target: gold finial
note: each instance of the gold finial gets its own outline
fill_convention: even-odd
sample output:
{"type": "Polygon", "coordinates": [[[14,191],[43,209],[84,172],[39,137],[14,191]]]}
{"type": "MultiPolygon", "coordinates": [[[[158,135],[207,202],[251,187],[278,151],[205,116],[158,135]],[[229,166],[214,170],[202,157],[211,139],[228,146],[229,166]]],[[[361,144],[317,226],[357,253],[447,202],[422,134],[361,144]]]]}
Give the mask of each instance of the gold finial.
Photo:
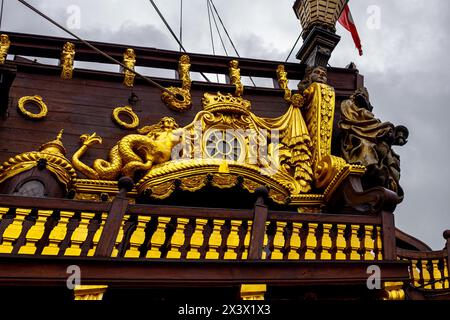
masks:
{"type": "Polygon", "coordinates": [[[285,69],[284,65],[278,65],[277,70],[277,76],[279,87],[284,90],[284,98],[287,102],[291,102],[292,93],[290,89],[288,87],[288,82],[287,73],[285,70],[285,69]]]}
{"type": "Polygon", "coordinates": [[[56,140],[62,141],[62,137],[64,130],[65,129],[61,129],[57,136],[56,140]]]}
{"type": "Polygon", "coordinates": [[[48,153],[65,156],[66,154],[66,150],[64,146],[62,141],[62,137],[64,130],[65,129],[61,129],[58,134],[55,140],[53,140],[42,145],[39,149],[39,151],[44,153],[48,153]]]}
{"type": "MultiPolygon", "coordinates": [[[[134,70],[136,61],[136,55],[133,49],[129,48],[124,52],[123,57],[123,64],[127,66],[129,69],[134,70]]],[[[128,87],[133,87],[134,85],[135,73],[129,70],[124,69],[126,70],[123,70],[124,76],[123,84],[128,87]]]]}
{"type": "Polygon", "coordinates": [[[72,79],[73,73],[74,60],[75,52],[75,46],[74,44],[70,42],[66,42],[64,45],[63,50],[61,56],[60,65],[62,68],[61,75],[61,79],[66,79],[64,80],[72,79]]]}
{"type": "Polygon", "coordinates": [[[8,52],[10,45],[10,41],[8,35],[4,34],[1,34],[0,37],[0,64],[4,64],[6,60],[8,52]]]}
{"type": "Polygon", "coordinates": [[[189,73],[191,65],[190,63],[190,59],[188,55],[182,55],[180,58],[179,62],[178,71],[180,80],[182,80],[182,89],[186,90],[190,90],[191,88],[191,82],[190,73],[189,73]]]}
{"type": "Polygon", "coordinates": [[[244,90],[243,86],[241,82],[241,77],[240,73],[239,62],[236,60],[231,60],[229,64],[229,69],[230,83],[236,87],[235,94],[237,97],[241,97],[243,94],[243,90],[244,90]]]}

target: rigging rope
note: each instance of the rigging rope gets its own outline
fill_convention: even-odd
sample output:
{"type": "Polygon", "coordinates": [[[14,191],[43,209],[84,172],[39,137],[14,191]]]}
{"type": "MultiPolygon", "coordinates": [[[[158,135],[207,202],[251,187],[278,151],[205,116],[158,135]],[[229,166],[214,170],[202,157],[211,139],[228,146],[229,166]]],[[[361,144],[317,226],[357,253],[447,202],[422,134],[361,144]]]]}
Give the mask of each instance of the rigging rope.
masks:
{"type": "MultiPolygon", "coordinates": [[[[214,39],[213,35],[211,22],[210,7],[208,0],[206,0],[207,7],[208,13],[208,17],[210,33],[211,43],[212,47],[213,55],[215,55],[215,50],[214,39]]],[[[219,83],[219,78],[217,73],[216,75],[217,83],[219,83]]]]}
{"type": "MultiPolygon", "coordinates": [[[[165,25],[168,30],[179,45],[183,52],[186,52],[186,49],[185,49],[180,41],[166,20],[157,6],[153,0],[149,0],[155,10],[165,25]]],[[[212,82],[201,72],[200,73],[204,79],[208,82],[212,82]]],[[[20,1],[22,0],[18,0],[20,1]]]]}
{"type": "Polygon", "coordinates": [[[23,0],[17,0],[21,3],[57,27],[64,31],[84,44],[90,48],[103,56],[114,63],[119,65],[125,69],[135,74],[150,84],[166,92],[171,95],[175,96],[175,94],[170,91],[156,82],[149,78],[144,76],[143,75],[128,67],[124,64],[101,50],[92,45],[69,30],[58,23],[54,20],[23,0]]]}
{"type": "Polygon", "coordinates": [[[286,59],[285,58],[285,62],[287,62],[296,46],[298,42],[302,35],[302,33],[300,33],[291,49],[286,59]]]}
{"type": "MultiPolygon", "coordinates": [[[[225,26],[222,20],[214,3],[213,0],[209,0],[209,1],[217,16],[230,42],[237,56],[240,57],[240,56],[225,26]]],[[[249,76],[249,78],[254,86],[256,86],[256,85],[251,76],[249,76]]]]}
{"type": "Polygon", "coordinates": [[[0,29],[1,31],[2,23],[3,16],[4,4],[4,0],[1,1],[1,5],[0,20],[0,29]]]}
{"type": "Polygon", "coordinates": [[[229,55],[222,37],[220,31],[214,14],[212,10],[211,6],[209,2],[209,0],[207,0],[207,4],[211,13],[215,26],[216,30],[221,42],[223,50],[224,50],[226,56],[228,56],[229,55]]]}
{"type": "MultiPolygon", "coordinates": [[[[180,28],[179,32],[180,36],[180,41],[182,44],[182,34],[183,18],[183,0],[180,0],[180,28]]],[[[179,50],[180,52],[181,50],[181,45],[179,50]]]]}
{"type": "Polygon", "coordinates": [[[208,13],[208,17],[210,33],[211,44],[212,46],[213,55],[215,55],[215,50],[213,34],[212,30],[211,19],[210,11],[209,2],[210,1],[206,0],[207,7],[208,13]]]}

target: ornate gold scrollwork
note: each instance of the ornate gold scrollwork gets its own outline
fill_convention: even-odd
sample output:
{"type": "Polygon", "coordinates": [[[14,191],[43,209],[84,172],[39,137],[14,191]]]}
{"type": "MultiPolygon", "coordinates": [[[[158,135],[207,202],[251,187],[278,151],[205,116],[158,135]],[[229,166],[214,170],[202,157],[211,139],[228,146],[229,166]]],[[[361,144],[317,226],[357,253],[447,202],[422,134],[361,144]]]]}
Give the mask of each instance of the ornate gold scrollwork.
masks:
{"type": "MultiPolygon", "coordinates": [[[[134,70],[136,61],[136,55],[133,49],[129,48],[128,48],[123,55],[123,64],[125,65],[130,69],[134,70]]],[[[128,87],[133,87],[134,85],[135,73],[128,70],[123,70],[124,76],[123,84],[128,87]]]]}
{"type": "Polygon", "coordinates": [[[36,95],[34,96],[24,96],[19,99],[18,104],[18,109],[22,115],[26,117],[27,118],[34,120],[38,120],[43,118],[47,116],[48,110],[48,109],[41,96],[36,95]],[[37,113],[33,113],[26,109],[25,105],[27,104],[32,104],[38,107],[39,108],[39,112],[37,113]]]}
{"type": "Polygon", "coordinates": [[[240,97],[243,95],[244,88],[242,83],[241,82],[241,77],[240,73],[239,62],[236,60],[231,60],[229,64],[229,71],[230,83],[235,86],[235,96],[240,97]]]}
{"type": "Polygon", "coordinates": [[[72,79],[73,74],[75,51],[75,46],[74,44],[70,42],[66,42],[64,45],[63,50],[61,56],[60,65],[62,68],[61,75],[61,79],[68,80],[68,79],[72,79]]]}
{"type": "Polygon", "coordinates": [[[0,183],[8,179],[33,168],[38,165],[38,161],[42,160],[46,161],[46,167],[66,188],[67,191],[76,179],[76,172],[66,157],[66,151],[62,142],[62,136],[63,130],[61,130],[56,139],[41,145],[38,151],[25,152],[9,159],[8,161],[4,162],[0,168],[0,183]]]}
{"type": "Polygon", "coordinates": [[[316,182],[316,187],[320,188],[325,187],[330,184],[334,177],[343,167],[346,162],[344,159],[331,155],[331,143],[333,124],[335,105],[335,93],[333,88],[324,83],[314,82],[304,91],[304,96],[307,103],[306,120],[314,148],[312,160],[316,182]]]}
{"type": "Polygon", "coordinates": [[[316,187],[321,188],[326,187],[333,179],[345,166],[349,166],[344,159],[336,156],[331,155],[327,155],[321,159],[317,164],[314,174],[315,181],[316,187]]]}
{"type": "Polygon", "coordinates": [[[122,107],[118,107],[114,109],[112,113],[112,117],[113,121],[121,127],[125,129],[134,129],[138,127],[140,122],[139,118],[135,112],[133,110],[131,106],[124,106],[122,107]],[[121,114],[123,114],[131,120],[131,122],[126,122],[119,118],[121,114]]]}
{"type": "Polygon", "coordinates": [[[0,64],[4,64],[6,60],[8,52],[10,45],[10,41],[8,35],[4,34],[1,34],[0,37],[0,64]]]}
{"type": "Polygon", "coordinates": [[[169,87],[166,89],[173,93],[171,95],[167,92],[163,92],[161,98],[164,103],[168,107],[173,110],[182,112],[188,110],[192,104],[192,100],[190,91],[191,87],[191,81],[189,72],[191,64],[190,63],[190,58],[186,55],[182,55],[180,58],[178,68],[179,77],[182,82],[182,88],[173,87],[169,87]]]}

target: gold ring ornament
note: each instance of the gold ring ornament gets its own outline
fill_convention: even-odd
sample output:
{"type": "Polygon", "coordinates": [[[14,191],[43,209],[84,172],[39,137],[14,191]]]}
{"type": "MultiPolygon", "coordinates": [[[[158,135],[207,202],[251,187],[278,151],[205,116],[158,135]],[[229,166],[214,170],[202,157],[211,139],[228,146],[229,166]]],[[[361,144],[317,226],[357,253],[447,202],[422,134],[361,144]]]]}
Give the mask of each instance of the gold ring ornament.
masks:
{"type": "Polygon", "coordinates": [[[43,118],[47,116],[48,110],[48,109],[41,96],[36,95],[34,96],[24,96],[19,99],[18,104],[18,108],[21,114],[27,118],[34,120],[38,120],[43,118]],[[36,106],[40,109],[38,113],[33,113],[25,108],[26,103],[27,104],[31,104],[36,106]]]}
{"type": "Polygon", "coordinates": [[[134,129],[138,127],[139,125],[139,118],[135,112],[133,110],[131,106],[125,106],[121,107],[118,107],[114,109],[112,115],[113,121],[121,127],[125,129],[134,129]],[[125,114],[131,121],[130,123],[126,122],[119,118],[120,114],[125,114]]]}

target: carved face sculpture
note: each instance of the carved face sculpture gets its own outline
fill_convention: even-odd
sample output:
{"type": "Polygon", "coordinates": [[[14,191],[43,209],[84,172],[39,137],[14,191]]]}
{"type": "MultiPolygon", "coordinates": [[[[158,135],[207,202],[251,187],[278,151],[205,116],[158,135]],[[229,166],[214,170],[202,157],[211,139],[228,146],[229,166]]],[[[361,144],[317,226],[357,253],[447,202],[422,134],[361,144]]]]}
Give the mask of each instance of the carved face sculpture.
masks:
{"type": "Polygon", "coordinates": [[[190,59],[188,55],[182,55],[180,58],[180,62],[183,63],[190,63],[190,59]]]}
{"type": "Polygon", "coordinates": [[[237,60],[233,60],[231,61],[230,62],[230,67],[234,68],[238,68],[239,65],[237,60]]]}
{"type": "Polygon", "coordinates": [[[71,43],[65,43],[63,48],[65,52],[66,51],[73,51],[75,47],[75,45],[71,43]]]}
{"type": "Polygon", "coordinates": [[[133,58],[135,57],[134,50],[132,49],[126,49],[126,56],[129,58],[133,58]]]}
{"type": "Polygon", "coordinates": [[[5,45],[6,44],[8,44],[9,40],[8,36],[4,34],[3,33],[0,37],[0,42],[5,45]]]}
{"type": "Polygon", "coordinates": [[[404,126],[400,125],[396,127],[395,127],[394,131],[395,139],[394,137],[395,141],[394,140],[395,145],[403,146],[404,145],[407,143],[407,139],[409,135],[409,130],[404,126]]]}
{"type": "Polygon", "coordinates": [[[161,120],[162,127],[166,130],[172,130],[178,127],[178,126],[175,121],[172,117],[163,117],[161,120]]]}
{"type": "Polygon", "coordinates": [[[327,82],[327,73],[325,68],[321,67],[316,67],[312,70],[311,75],[311,82],[316,82],[326,84],[327,82]]]}

